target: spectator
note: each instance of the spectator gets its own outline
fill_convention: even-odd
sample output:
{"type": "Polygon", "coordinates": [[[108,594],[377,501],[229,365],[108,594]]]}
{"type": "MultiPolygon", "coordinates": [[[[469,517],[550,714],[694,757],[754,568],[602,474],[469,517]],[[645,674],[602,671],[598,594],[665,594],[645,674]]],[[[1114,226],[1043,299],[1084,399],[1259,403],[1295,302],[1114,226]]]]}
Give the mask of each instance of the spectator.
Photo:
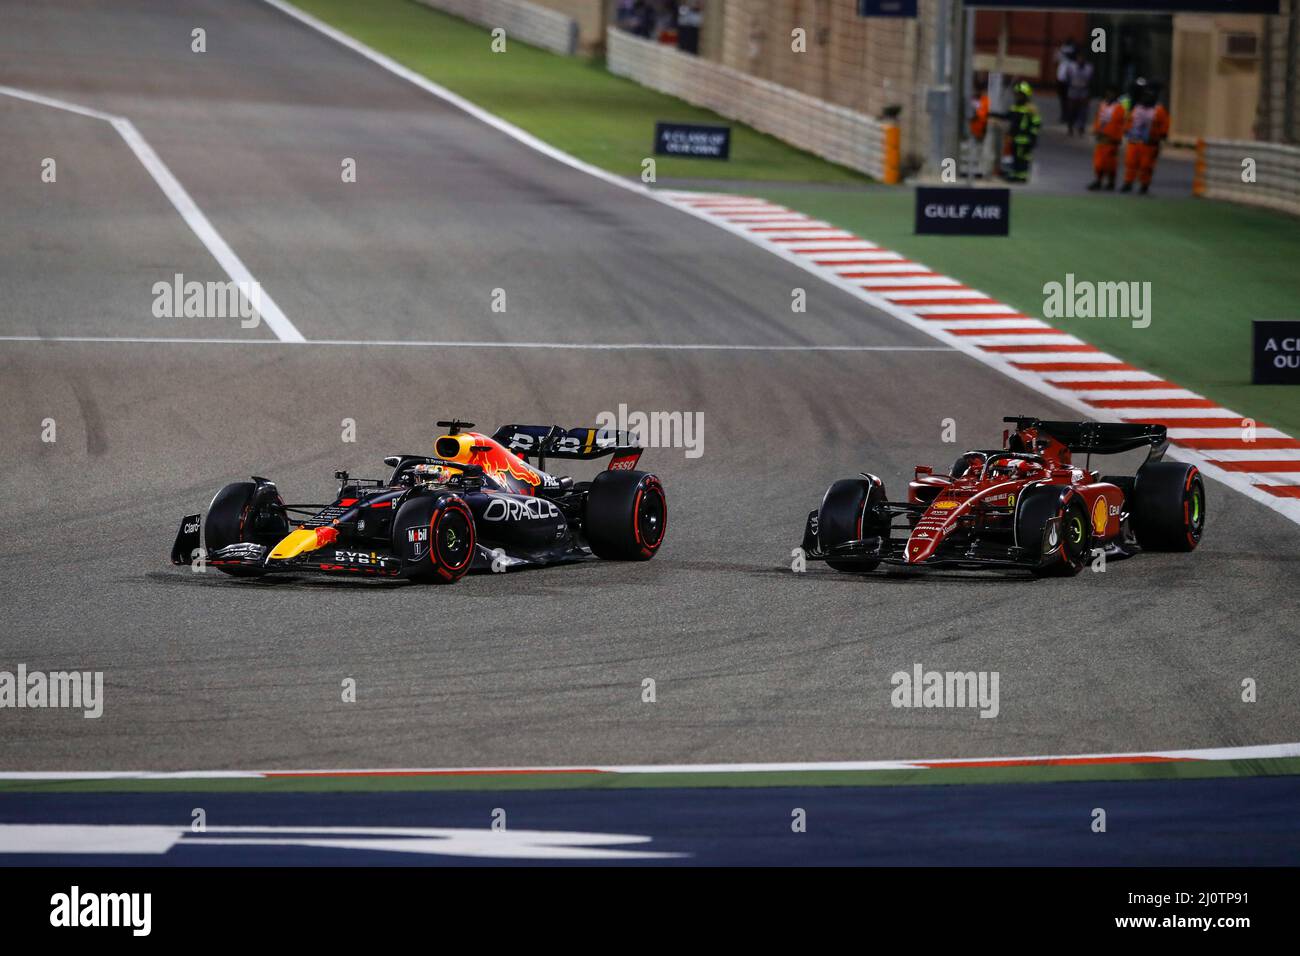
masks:
{"type": "Polygon", "coordinates": [[[677,22],[677,7],[673,0],[656,0],[657,17],[652,37],[662,43],[675,42],[677,22]]]}
{"type": "Polygon", "coordinates": [[[678,49],[685,53],[698,54],[700,29],[702,24],[702,0],[686,0],[678,6],[677,23],[678,49]]]}
{"type": "Polygon", "coordinates": [[[1054,58],[1056,69],[1056,81],[1060,113],[1060,123],[1068,125],[1068,104],[1069,68],[1073,62],[1078,49],[1073,38],[1069,38],[1055,51],[1054,58]]]}
{"type": "Polygon", "coordinates": [[[656,22],[656,13],[649,0],[634,0],[630,19],[631,23],[630,28],[631,32],[638,36],[648,38],[654,34],[656,22]]]}
{"type": "Polygon", "coordinates": [[[1087,62],[1083,52],[1079,51],[1068,69],[1067,110],[1066,124],[1069,135],[1084,135],[1088,112],[1094,68],[1091,63],[1087,62]]]}
{"type": "Polygon", "coordinates": [[[635,18],[634,13],[636,0],[618,0],[615,13],[615,24],[621,29],[628,32],[635,32],[635,18]]]}

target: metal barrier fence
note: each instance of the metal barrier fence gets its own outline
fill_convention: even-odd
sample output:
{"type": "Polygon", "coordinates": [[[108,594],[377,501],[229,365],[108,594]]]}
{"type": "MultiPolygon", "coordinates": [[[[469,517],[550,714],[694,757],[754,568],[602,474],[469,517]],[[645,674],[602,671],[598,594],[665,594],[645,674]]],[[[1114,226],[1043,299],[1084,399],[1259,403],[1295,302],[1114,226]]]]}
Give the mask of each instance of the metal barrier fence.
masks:
{"type": "Polygon", "coordinates": [[[577,51],[579,29],[577,21],[569,16],[525,0],[418,0],[422,4],[489,28],[504,28],[507,40],[511,38],[561,54],[572,55],[577,51]]]}
{"type": "Polygon", "coordinates": [[[1260,141],[1210,140],[1198,140],[1196,166],[1193,190],[1196,195],[1271,208],[1300,215],[1300,146],[1260,141]]]}
{"type": "Polygon", "coordinates": [[[888,183],[899,182],[899,138],[897,126],[695,56],[635,36],[612,27],[607,32],[607,67],[611,72],[741,122],[795,146],[888,183]]]}

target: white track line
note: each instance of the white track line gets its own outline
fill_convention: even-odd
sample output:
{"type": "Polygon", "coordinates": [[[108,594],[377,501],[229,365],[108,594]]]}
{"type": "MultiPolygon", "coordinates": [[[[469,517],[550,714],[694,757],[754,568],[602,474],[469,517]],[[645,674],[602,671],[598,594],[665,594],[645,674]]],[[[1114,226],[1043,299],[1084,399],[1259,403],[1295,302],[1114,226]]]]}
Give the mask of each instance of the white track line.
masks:
{"type": "MultiPolygon", "coordinates": [[[[650,190],[646,185],[602,170],[546,143],[283,0],[263,0],[280,11],[541,154],[614,187],[636,193],[710,223],[818,277],[876,309],[957,350],[1089,419],[1116,421],[1122,418],[1115,410],[1090,404],[1073,392],[1017,367],[1013,362],[1026,360],[1026,354],[991,352],[984,346],[1000,344],[1000,339],[1012,340],[1006,344],[1083,345],[1080,339],[1067,335],[983,337],[958,335],[923,319],[922,306],[910,309],[867,290],[817,263],[817,259],[841,258],[825,252],[801,254],[797,244],[771,242],[743,225],[728,221],[726,215],[741,212],[789,212],[785,207],[732,194],[650,190]]],[[[1201,454],[1180,446],[1173,446],[1170,456],[1196,464],[1205,474],[1300,524],[1300,499],[1281,499],[1257,487],[1240,472],[1226,471],[1201,454]]],[[[880,251],[858,253],[862,259],[904,259],[896,253],[880,251]]],[[[1160,417],[1165,410],[1146,410],[1147,417],[1160,417]]],[[[972,305],[957,311],[980,311],[984,306],[972,305]]],[[[861,246],[875,248],[864,240],[861,246]]]]}
{"type": "Polygon", "coordinates": [[[0,94],[107,122],[114,128],[152,177],[187,224],[241,291],[254,285],[262,291],[256,310],[279,340],[287,342],[304,342],[304,337],[255,278],[218,232],[165,164],[131,122],[126,118],[50,97],[6,86],[0,86],[0,94]]]}
{"type": "Polygon", "coordinates": [[[576,765],[542,767],[510,766],[472,767],[266,770],[146,771],[0,771],[0,781],[238,779],[260,778],[284,775],[358,777],[376,775],[461,774],[594,772],[640,774],[765,773],[839,771],[922,770],[975,765],[1057,765],[1138,762],[1152,758],[1181,761],[1212,761],[1270,759],[1300,757],[1300,743],[1216,748],[1093,754],[1004,757],[847,761],[649,765],[576,765]]]}
{"type": "Polygon", "coordinates": [[[340,347],[503,349],[602,351],[709,351],[766,352],[951,352],[956,350],[948,346],[796,345],[686,344],[639,343],[585,343],[431,340],[364,340],[316,339],[290,343],[286,340],[221,338],[185,338],[5,335],[0,337],[0,342],[123,344],[144,344],[274,346],[286,344],[303,344],[313,346],[340,347]]]}

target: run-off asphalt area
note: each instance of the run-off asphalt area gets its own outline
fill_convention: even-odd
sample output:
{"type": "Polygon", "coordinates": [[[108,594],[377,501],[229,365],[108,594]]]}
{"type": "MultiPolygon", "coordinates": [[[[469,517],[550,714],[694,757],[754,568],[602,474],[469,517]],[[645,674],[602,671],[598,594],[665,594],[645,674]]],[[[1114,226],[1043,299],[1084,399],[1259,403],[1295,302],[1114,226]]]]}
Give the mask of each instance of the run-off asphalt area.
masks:
{"type": "MultiPolygon", "coordinates": [[[[815,352],[473,349],[283,345],[235,320],[153,319],[154,281],[222,278],[218,268],[107,124],[0,97],[0,249],[0,335],[249,338],[248,344],[0,343],[3,569],[0,668],[103,670],[105,714],[4,710],[0,769],[51,769],[515,765],[841,759],[1121,751],[1294,741],[1300,728],[1294,639],[1300,528],[1212,482],[1207,540],[1193,556],[1149,555],[1068,581],[1032,582],[1018,576],[792,574],[790,552],[829,481],[870,469],[900,495],[915,462],[945,467],[963,447],[997,444],[1003,414],[1070,414],[958,353],[934,351],[815,352]],[[274,478],[292,501],[328,498],[335,468],[381,476],[383,454],[427,451],[437,418],[584,424],[619,407],[704,413],[704,456],[650,449],[643,462],[663,477],[671,502],[668,543],[649,565],[599,563],[469,579],[443,590],[311,578],[266,585],[170,568],[165,558],[181,514],[201,509],[219,485],[257,473],[274,478]],[[912,668],[999,671],[1001,714],[891,708],[890,674],[912,668]],[[957,419],[959,448],[940,441],[941,420],[957,419]],[[59,159],[58,184],[39,181],[43,157],[59,159]],[[1240,701],[1242,679],[1259,680],[1259,702],[1240,701]],[[58,442],[41,442],[42,419],[56,419],[58,442]],[[357,680],[357,703],[339,700],[344,678],[357,680]],[[657,681],[657,703],[641,703],[643,679],[657,681]],[[340,442],[343,418],[356,421],[356,444],[340,442]]],[[[716,228],[545,159],[259,3],[4,4],[0,82],[129,117],[307,339],[932,347],[936,343],[716,228]],[[207,28],[209,54],[188,52],[193,26],[207,28]],[[794,287],[808,289],[808,314],[789,311],[794,287]],[[342,158],[357,159],[358,183],[340,182],[342,158]],[[488,308],[495,288],[507,292],[506,313],[488,308]]]]}

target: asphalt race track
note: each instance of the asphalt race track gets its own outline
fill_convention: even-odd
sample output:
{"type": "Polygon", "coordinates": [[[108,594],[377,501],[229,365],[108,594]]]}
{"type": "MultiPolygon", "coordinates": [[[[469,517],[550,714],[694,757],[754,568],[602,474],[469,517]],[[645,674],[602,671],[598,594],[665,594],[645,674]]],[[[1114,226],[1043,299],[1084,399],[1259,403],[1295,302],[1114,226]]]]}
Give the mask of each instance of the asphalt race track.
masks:
{"type": "Polygon", "coordinates": [[[941,420],[955,418],[961,448],[997,445],[1004,413],[1073,417],[1035,393],[715,227],[564,166],[505,136],[259,2],[113,2],[4,2],[0,84],[129,118],[304,337],[303,345],[229,319],[153,318],[155,281],[225,279],[220,268],[108,122],[0,95],[0,499],[0,666],[104,671],[104,717],[52,711],[7,711],[0,770],[512,766],[868,759],[1108,752],[1276,743],[1297,740],[1300,663],[1295,647],[1300,526],[1212,481],[1206,541],[1193,556],[1149,555],[1071,580],[1035,582],[1015,575],[791,573],[804,519],[830,481],[868,468],[899,492],[916,462],[947,466],[961,449],[941,441],[941,420]],[[236,581],[166,563],[180,515],[202,509],[219,486],[255,473],[273,478],[293,502],[327,499],[336,469],[381,476],[386,453],[427,453],[437,418],[585,425],[617,407],[704,413],[703,456],[652,448],[642,461],[665,480],[671,513],[667,544],[650,564],[600,563],[471,578],[447,589],[334,580],[236,581]],[[892,709],[889,676],[918,662],[927,668],[999,671],[1002,712],[892,709]],[[194,25],[208,29],[208,54],[188,50],[194,25]],[[808,288],[808,313],[791,314],[792,288],[808,288]],[[40,182],[42,158],[58,159],[58,183],[40,182]],[[1241,703],[1240,682],[1259,680],[1259,702],[1241,703]],[[340,182],[343,158],[357,159],[357,183],[340,182]],[[357,703],[340,702],[343,679],[356,679],[357,703]],[[641,703],[643,679],[657,681],[657,703],[641,703]],[[341,442],[343,419],[356,421],[356,443],[341,442]],[[493,289],[506,290],[507,311],[491,311],[493,289]],[[53,418],[58,441],[42,442],[42,421],[53,418]]]}

